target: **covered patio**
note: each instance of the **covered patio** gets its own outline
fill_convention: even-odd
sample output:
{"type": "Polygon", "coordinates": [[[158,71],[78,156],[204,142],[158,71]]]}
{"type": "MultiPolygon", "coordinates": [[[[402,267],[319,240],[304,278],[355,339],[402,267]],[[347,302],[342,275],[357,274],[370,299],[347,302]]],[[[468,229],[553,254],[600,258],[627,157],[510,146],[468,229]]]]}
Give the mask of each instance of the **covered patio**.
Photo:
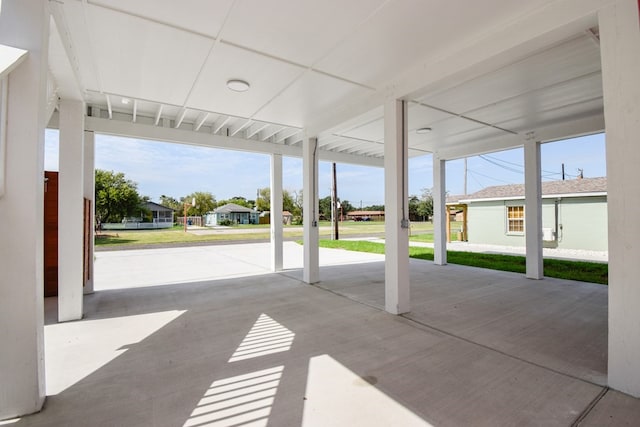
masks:
{"type": "Polygon", "coordinates": [[[268,244],[233,245],[224,247],[182,248],[98,253],[100,281],[95,294],[86,297],[86,317],[78,322],[57,324],[55,297],[47,299],[46,341],[48,398],[44,412],[18,420],[16,426],[78,425],[89,419],[97,425],[213,426],[248,425],[300,426],[361,425],[441,426],[550,425],[611,426],[634,425],[640,415],[640,401],[606,388],[607,290],[605,286],[551,279],[533,286],[522,275],[450,265],[446,273],[429,261],[411,260],[413,311],[400,317],[384,313],[383,256],[324,249],[320,252],[322,284],[310,287],[302,282],[302,247],[289,241],[284,247],[289,263],[282,273],[269,273],[268,244]],[[213,263],[212,269],[198,271],[182,283],[150,285],[152,278],[117,273],[135,259],[138,271],[167,278],[178,266],[187,271],[198,269],[202,262],[193,258],[194,252],[213,263]],[[172,257],[175,265],[158,264],[157,257],[172,257]]]}
{"type": "MultiPolygon", "coordinates": [[[[109,315],[108,294],[133,310],[187,310],[164,319],[166,324],[103,368],[127,385],[130,401],[169,409],[171,401],[137,400],[136,393],[161,393],[158,387],[135,388],[138,374],[126,373],[128,356],[141,355],[140,368],[154,382],[165,371],[193,379],[186,404],[176,410],[181,422],[190,418],[194,397],[248,372],[219,364],[238,343],[238,332],[272,320],[303,338],[298,370],[327,353],[332,359],[319,359],[319,369],[351,370],[434,425],[469,422],[476,401],[507,423],[552,415],[558,424],[580,422],[580,414],[610,416],[605,403],[637,402],[630,398],[607,388],[640,397],[640,287],[636,285],[640,272],[640,223],[629,213],[640,209],[640,185],[637,177],[640,125],[640,4],[634,0],[493,0],[482,2],[379,0],[313,2],[232,0],[179,2],[151,0],[2,0],[0,6],[0,320],[3,348],[0,357],[0,420],[40,411],[46,399],[46,376],[56,374],[46,362],[42,275],[44,127],[60,129],[59,218],[59,291],[56,314],[59,323],[109,315]],[[83,226],[84,211],[94,198],[94,138],[97,133],[263,153],[271,156],[271,215],[282,217],[282,156],[302,157],[304,242],[301,271],[281,273],[287,264],[281,221],[272,221],[267,274],[232,281],[214,297],[207,286],[164,287],[93,294],[96,277],[89,227],[83,226]],[[584,289],[543,278],[540,144],[605,130],[607,136],[609,288],[584,289]],[[446,161],[516,147],[524,147],[526,277],[496,275],[446,265],[446,161]],[[321,268],[318,226],[318,162],[322,160],[385,168],[385,259],[367,269],[339,267],[321,268]],[[435,262],[427,268],[408,259],[408,157],[428,154],[433,158],[435,262]],[[316,337],[360,344],[342,354],[328,352],[329,342],[316,337]],[[346,295],[372,307],[300,284],[297,279],[346,295]],[[265,298],[259,283],[269,282],[280,299],[265,298]],[[124,303],[141,291],[152,306],[124,303]],[[206,323],[214,340],[200,334],[199,315],[206,323]],[[171,330],[192,315],[183,334],[171,330]],[[431,394],[420,393],[432,380],[439,387],[431,394]],[[312,312],[296,333],[296,315],[303,317],[312,312]],[[227,303],[218,319],[217,298],[227,303]],[[372,360],[364,350],[376,342],[372,360]],[[450,389],[451,403],[438,393],[450,389]],[[180,358],[160,359],[174,351],[180,358]]],[[[305,412],[294,404],[278,411],[295,424],[305,412]]],[[[78,390],[77,403],[92,395],[82,381],[67,390],[78,390]]],[[[281,393],[294,393],[302,387],[304,374],[281,393]]],[[[90,404],[57,413],[83,415],[90,404]]],[[[56,397],[51,395],[48,412],[54,418],[56,397]]],[[[111,405],[100,416],[115,416],[111,405]]],[[[139,418],[130,418],[130,424],[146,424],[139,418]]],[[[108,381],[98,387],[118,388],[108,381]]]]}

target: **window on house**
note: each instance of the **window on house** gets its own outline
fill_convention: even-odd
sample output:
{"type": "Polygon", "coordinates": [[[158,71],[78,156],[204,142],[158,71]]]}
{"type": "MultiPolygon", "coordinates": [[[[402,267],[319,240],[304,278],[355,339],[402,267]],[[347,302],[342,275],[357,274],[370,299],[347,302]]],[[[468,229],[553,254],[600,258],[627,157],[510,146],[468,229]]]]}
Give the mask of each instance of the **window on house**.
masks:
{"type": "Polygon", "coordinates": [[[507,233],[524,233],[524,206],[507,206],[507,233]]]}

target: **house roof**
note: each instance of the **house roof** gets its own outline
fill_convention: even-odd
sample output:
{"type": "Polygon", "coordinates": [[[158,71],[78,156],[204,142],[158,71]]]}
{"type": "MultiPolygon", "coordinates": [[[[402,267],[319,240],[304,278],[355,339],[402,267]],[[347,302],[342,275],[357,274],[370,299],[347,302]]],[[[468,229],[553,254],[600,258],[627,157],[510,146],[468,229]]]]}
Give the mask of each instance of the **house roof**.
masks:
{"type": "Polygon", "coordinates": [[[144,203],[145,208],[146,208],[152,211],[174,211],[174,210],[170,208],[165,206],[151,201],[148,201],[144,203]]]}
{"type": "MultiPolygon", "coordinates": [[[[542,196],[555,196],[574,197],[582,195],[606,195],[607,189],[607,181],[606,177],[600,177],[596,178],[589,178],[568,180],[548,181],[542,183],[542,196]]],[[[466,196],[452,196],[447,198],[447,204],[454,204],[459,202],[492,199],[491,200],[524,198],[525,191],[524,184],[509,184],[511,185],[491,186],[466,196]]]]}
{"type": "Polygon", "coordinates": [[[256,212],[252,209],[232,203],[227,204],[217,208],[212,212],[216,213],[252,213],[256,212]]]}

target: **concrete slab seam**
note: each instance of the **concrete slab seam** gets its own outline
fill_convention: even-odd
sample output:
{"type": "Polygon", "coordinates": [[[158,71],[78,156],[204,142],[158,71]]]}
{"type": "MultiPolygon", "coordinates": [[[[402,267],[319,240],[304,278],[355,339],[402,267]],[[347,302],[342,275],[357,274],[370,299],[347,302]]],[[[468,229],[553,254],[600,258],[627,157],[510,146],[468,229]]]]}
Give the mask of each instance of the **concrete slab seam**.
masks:
{"type": "Polygon", "coordinates": [[[604,387],[600,392],[590,403],[582,412],[571,425],[571,427],[578,427],[586,418],[601,400],[603,399],[610,389],[609,387],[604,387]]]}

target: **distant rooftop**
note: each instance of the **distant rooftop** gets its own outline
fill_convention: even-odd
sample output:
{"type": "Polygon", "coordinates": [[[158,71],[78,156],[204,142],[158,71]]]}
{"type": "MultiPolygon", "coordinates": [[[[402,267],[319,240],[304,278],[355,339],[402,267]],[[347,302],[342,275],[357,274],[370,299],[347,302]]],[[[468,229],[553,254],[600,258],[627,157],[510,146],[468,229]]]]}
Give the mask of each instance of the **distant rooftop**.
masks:
{"type": "Polygon", "coordinates": [[[212,212],[217,213],[244,213],[246,212],[251,213],[255,212],[254,210],[249,208],[232,203],[227,204],[217,208],[212,212]]]}
{"type": "MultiPolygon", "coordinates": [[[[542,183],[542,196],[561,195],[576,195],[590,193],[607,193],[607,177],[598,177],[596,178],[589,178],[568,180],[548,181],[542,183]]],[[[470,200],[493,199],[523,198],[525,193],[524,184],[511,184],[507,185],[495,186],[488,187],[474,193],[467,195],[456,195],[447,197],[447,203],[450,204],[470,200]]]]}

